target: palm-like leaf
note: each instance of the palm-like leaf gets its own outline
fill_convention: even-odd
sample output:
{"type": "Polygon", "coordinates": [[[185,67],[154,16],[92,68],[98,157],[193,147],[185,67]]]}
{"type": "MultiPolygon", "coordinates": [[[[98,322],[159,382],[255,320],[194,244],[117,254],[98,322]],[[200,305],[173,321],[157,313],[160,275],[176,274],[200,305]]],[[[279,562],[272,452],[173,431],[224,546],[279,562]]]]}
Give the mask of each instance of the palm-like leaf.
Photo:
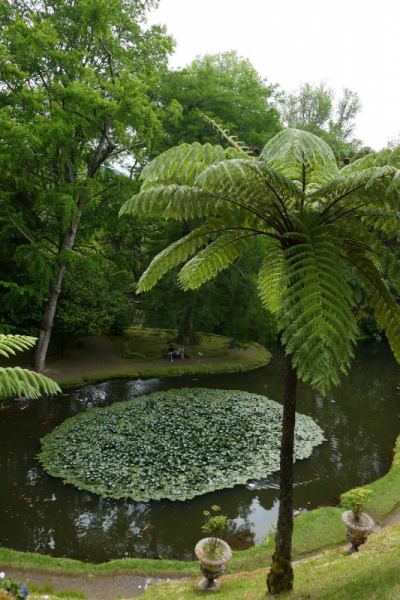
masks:
{"type": "Polygon", "coordinates": [[[0,368],[0,401],[10,396],[15,395],[19,397],[38,398],[42,393],[51,394],[62,392],[57,383],[44,376],[28,370],[17,367],[11,368],[0,368]]]}
{"type": "Polygon", "coordinates": [[[8,335],[0,334],[0,354],[8,358],[11,354],[15,355],[16,351],[22,351],[31,348],[35,345],[36,341],[35,337],[19,335],[8,335]]]}
{"type": "Polygon", "coordinates": [[[260,157],[263,161],[286,177],[294,182],[304,191],[310,190],[329,182],[338,175],[338,170],[333,152],[323,140],[305,131],[288,128],[279,133],[267,143],[262,152],[260,157]]]}
{"type": "MultiPolygon", "coordinates": [[[[21,397],[37,398],[43,393],[52,393],[62,392],[57,383],[48,378],[34,372],[16,367],[0,368],[0,402],[8,397],[14,395],[21,397]]],[[[0,334],[0,352],[3,356],[8,357],[16,351],[22,351],[33,347],[36,342],[36,338],[29,336],[0,334]]]]}

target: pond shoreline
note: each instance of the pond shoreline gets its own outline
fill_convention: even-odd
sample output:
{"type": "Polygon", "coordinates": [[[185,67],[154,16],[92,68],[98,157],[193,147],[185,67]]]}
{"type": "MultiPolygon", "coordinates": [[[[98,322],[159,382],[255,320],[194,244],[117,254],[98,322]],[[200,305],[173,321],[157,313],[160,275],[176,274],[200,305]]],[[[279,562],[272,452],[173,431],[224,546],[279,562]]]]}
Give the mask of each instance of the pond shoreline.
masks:
{"type": "MultiPolygon", "coordinates": [[[[169,560],[131,558],[114,560],[96,564],[68,558],[60,558],[16,551],[0,546],[0,570],[4,570],[8,567],[25,571],[36,571],[52,573],[85,574],[91,577],[102,574],[130,573],[138,576],[169,577],[197,577],[198,561],[188,562],[169,560]]],[[[297,560],[325,550],[341,546],[346,543],[345,528],[341,519],[342,509],[331,507],[321,507],[295,518],[293,540],[293,559],[297,560]]],[[[374,491],[367,511],[374,519],[378,529],[386,525],[390,526],[400,520],[400,510],[398,492],[400,485],[400,435],[395,445],[392,465],[388,473],[381,478],[366,486],[374,491]]],[[[259,546],[252,547],[248,550],[235,551],[226,571],[228,573],[246,572],[261,568],[269,561],[274,545],[274,537],[271,533],[259,546]]]]}
{"type": "Polygon", "coordinates": [[[185,348],[189,356],[184,362],[176,356],[173,364],[162,356],[168,345],[168,337],[173,337],[178,332],[156,329],[132,329],[125,331],[124,336],[113,336],[109,335],[93,336],[81,339],[78,344],[82,345],[82,351],[72,357],[53,358],[43,373],[63,387],[72,387],[86,383],[96,383],[111,379],[132,378],[174,377],[184,375],[206,375],[249,371],[266,365],[270,362],[272,355],[266,348],[255,342],[248,342],[245,347],[229,347],[231,340],[227,337],[208,334],[197,334],[200,338],[200,344],[185,348]],[[123,353],[126,345],[133,349],[149,348],[143,358],[124,358],[123,353]]]}

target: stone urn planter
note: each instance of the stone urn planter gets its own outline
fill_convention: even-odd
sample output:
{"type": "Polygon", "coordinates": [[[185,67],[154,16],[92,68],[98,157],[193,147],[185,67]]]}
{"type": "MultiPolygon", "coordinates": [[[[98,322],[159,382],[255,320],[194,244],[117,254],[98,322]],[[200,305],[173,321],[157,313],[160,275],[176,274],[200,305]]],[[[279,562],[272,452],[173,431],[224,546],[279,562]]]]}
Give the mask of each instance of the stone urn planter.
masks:
{"type": "Polygon", "coordinates": [[[358,548],[368,540],[368,533],[374,526],[374,520],[365,513],[360,514],[356,520],[352,510],[348,510],[342,514],[342,521],[346,524],[347,528],[345,533],[348,540],[350,541],[351,545],[347,550],[351,553],[359,552],[358,548]]]}
{"type": "Polygon", "coordinates": [[[217,580],[223,572],[225,568],[225,564],[229,561],[232,556],[232,552],[230,546],[224,541],[218,538],[217,539],[217,548],[222,548],[221,555],[218,559],[209,559],[205,553],[207,545],[211,545],[215,542],[215,538],[208,537],[199,541],[196,545],[194,550],[196,557],[200,562],[200,570],[204,577],[199,584],[199,588],[204,591],[214,591],[218,589],[219,583],[217,580]]]}

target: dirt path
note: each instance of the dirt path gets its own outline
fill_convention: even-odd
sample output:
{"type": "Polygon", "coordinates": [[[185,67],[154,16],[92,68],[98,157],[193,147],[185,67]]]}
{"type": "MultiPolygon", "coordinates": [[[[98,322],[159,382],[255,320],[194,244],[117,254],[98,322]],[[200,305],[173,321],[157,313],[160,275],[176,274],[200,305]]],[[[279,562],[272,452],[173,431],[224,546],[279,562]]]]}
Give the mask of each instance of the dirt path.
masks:
{"type": "Polygon", "coordinates": [[[42,589],[50,585],[55,593],[67,590],[79,592],[84,594],[88,598],[95,600],[115,600],[118,598],[137,598],[143,594],[148,585],[162,581],[172,581],[173,579],[166,576],[162,578],[155,578],[143,576],[129,575],[128,573],[120,574],[96,574],[93,578],[89,575],[80,575],[64,574],[42,571],[17,569],[0,565],[0,571],[5,573],[6,578],[11,578],[22,582],[29,588],[30,583],[42,589]]]}

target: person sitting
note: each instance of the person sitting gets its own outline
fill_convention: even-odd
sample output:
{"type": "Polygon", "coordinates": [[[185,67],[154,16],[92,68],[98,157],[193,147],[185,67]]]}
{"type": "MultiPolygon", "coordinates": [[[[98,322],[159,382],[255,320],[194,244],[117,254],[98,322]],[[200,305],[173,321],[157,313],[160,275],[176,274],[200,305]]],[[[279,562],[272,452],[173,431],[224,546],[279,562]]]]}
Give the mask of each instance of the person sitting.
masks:
{"type": "Polygon", "coordinates": [[[184,356],[185,352],[185,350],[183,346],[181,345],[178,351],[177,352],[180,356],[181,361],[185,360],[184,356]]]}
{"type": "Polygon", "coordinates": [[[172,345],[168,348],[167,352],[168,358],[169,356],[172,363],[173,361],[173,356],[175,352],[174,346],[173,348],[172,345]]]}

